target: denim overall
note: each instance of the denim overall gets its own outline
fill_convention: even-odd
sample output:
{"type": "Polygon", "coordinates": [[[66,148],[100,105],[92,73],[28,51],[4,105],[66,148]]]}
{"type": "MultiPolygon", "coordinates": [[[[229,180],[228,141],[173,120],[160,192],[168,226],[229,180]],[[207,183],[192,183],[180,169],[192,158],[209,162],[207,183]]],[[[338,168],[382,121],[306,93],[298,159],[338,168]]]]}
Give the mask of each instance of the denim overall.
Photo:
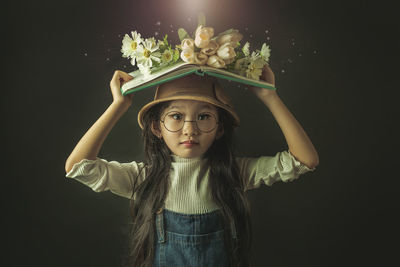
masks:
{"type": "MultiPolygon", "coordinates": [[[[215,266],[222,267],[228,267],[229,263],[224,243],[224,229],[220,210],[216,210],[209,213],[199,214],[187,214],[179,213],[162,208],[157,213],[155,227],[156,232],[155,239],[155,254],[153,266],[158,267],[211,267],[215,266]]],[[[236,238],[236,231],[233,223],[232,226],[232,238],[236,238]]]]}

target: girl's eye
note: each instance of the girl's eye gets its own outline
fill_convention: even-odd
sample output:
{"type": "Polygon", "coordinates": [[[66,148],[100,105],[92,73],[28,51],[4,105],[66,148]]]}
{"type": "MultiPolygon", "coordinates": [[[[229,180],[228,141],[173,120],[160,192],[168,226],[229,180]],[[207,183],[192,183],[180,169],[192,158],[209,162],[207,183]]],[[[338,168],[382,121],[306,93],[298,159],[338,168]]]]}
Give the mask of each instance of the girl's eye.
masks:
{"type": "Polygon", "coordinates": [[[176,113],[172,114],[167,115],[174,120],[181,120],[182,118],[182,114],[176,113]]]}
{"type": "Polygon", "coordinates": [[[201,114],[198,116],[198,120],[206,120],[210,118],[212,116],[208,114],[201,114]]]}

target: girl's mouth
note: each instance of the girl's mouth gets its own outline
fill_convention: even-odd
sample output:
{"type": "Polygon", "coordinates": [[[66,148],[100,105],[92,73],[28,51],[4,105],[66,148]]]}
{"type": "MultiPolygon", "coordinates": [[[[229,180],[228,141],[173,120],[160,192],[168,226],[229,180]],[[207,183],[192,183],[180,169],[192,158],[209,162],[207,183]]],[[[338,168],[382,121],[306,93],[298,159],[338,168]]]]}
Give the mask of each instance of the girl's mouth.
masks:
{"type": "Polygon", "coordinates": [[[193,141],[185,141],[180,143],[186,147],[192,147],[196,145],[198,145],[198,143],[193,141]]]}
{"type": "Polygon", "coordinates": [[[183,146],[189,148],[193,147],[198,144],[195,143],[183,143],[183,146]]]}

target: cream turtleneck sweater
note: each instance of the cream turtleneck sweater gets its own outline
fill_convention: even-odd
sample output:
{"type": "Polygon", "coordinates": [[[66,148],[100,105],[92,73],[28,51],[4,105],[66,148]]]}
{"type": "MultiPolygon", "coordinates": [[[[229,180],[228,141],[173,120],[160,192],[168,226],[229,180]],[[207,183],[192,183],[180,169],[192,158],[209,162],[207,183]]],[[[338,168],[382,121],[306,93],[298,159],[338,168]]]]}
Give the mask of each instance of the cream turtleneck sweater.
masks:
{"type": "MultiPolygon", "coordinates": [[[[211,212],[219,208],[212,200],[209,184],[209,173],[210,169],[206,158],[199,157],[195,158],[183,158],[173,155],[173,159],[170,172],[170,188],[165,201],[165,208],[179,213],[192,214],[198,214],[211,212]]],[[[139,172],[144,166],[143,162],[120,163],[116,161],[108,161],[97,157],[95,160],[90,160],[84,159],[80,162],[75,164],[66,177],[75,179],[91,188],[96,192],[100,192],[109,190],[115,194],[127,198],[131,198],[132,194],[132,184],[135,179],[139,179],[139,183],[145,179],[145,171],[139,172]]],[[[241,177],[245,180],[246,190],[257,188],[262,184],[270,186],[277,181],[287,182],[298,178],[302,174],[316,169],[311,169],[299,161],[288,150],[279,152],[273,157],[267,156],[255,158],[237,158],[241,177]]]]}

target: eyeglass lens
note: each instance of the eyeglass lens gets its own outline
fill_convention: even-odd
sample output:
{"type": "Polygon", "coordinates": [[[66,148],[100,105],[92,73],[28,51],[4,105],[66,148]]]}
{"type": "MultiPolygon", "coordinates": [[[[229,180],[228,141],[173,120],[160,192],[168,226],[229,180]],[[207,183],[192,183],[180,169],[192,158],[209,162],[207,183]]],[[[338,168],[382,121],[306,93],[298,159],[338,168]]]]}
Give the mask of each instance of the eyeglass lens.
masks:
{"type": "MultiPolygon", "coordinates": [[[[166,129],[173,132],[178,131],[182,129],[185,122],[193,122],[185,120],[185,116],[183,114],[176,112],[170,112],[165,115],[164,118],[163,122],[166,129]]],[[[208,132],[214,130],[217,124],[217,122],[215,116],[211,113],[202,113],[197,116],[196,121],[195,121],[199,130],[203,132],[208,132]]]]}

